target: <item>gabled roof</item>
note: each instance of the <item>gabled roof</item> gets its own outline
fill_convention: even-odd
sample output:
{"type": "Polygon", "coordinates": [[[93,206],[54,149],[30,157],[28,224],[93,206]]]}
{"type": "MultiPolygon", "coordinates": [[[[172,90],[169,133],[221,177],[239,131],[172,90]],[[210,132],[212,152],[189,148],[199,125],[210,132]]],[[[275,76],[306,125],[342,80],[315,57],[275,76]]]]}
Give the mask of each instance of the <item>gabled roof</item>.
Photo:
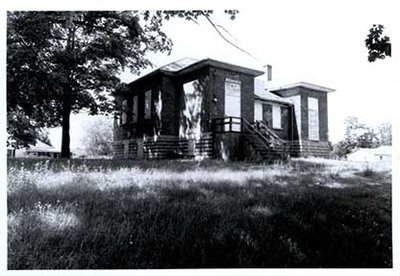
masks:
{"type": "Polygon", "coordinates": [[[292,104],[293,103],[289,100],[279,96],[270,92],[266,89],[266,82],[263,81],[258,79],[255,79],[254,85],[254,89],[255,99],[258,100],[271,101],[275,102],[288,104],[292,104]]]}
{"type": "Polygon", "coordinates": [[[295,82],[297,83],[293,83],[279,86],[271,87],[268,88],[269,91],[275,91],[289,89],[299,87],[303,87],[319,91],[328,93],[330,92],[334,92],[335,90],[330,88],[314,84],[306,82],[295,82]]]}
{"type": "Polygon", "coordinates": [[[27,150],[27,151],[34,152],[52,152],[59,153],[60,151],[49,145],[39,140],[37,140],[36,143],[36,145],[31,145],[27,150]]]}
{"type": "Polygon", "coordinates": [[[163,71],[173,72],[177,72],[185,68],[190,66],[199,61],[199,60],[194,59],[186,57],[176,61],[160,67],[159,69],[163,71]]]}

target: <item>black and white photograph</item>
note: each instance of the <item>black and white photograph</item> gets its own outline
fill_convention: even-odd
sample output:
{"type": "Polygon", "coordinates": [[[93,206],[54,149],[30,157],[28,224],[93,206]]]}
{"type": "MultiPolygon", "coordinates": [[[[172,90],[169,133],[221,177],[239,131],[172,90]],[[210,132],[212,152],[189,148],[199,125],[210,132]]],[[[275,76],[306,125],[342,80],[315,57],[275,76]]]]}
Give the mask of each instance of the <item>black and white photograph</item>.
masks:
{"type": "Polygon", "coordinates": [[[65,270],[105,270],[111,273],[146,270],[207,273],[229,269],[250,273],[252,269],[266,273],[279,269],[353,269],[375,269],[376,274],[395,275],[399,262],[396,216],[399,195],[394,170],[400,158],[396,150],[396,115],[398,111],[398,58],[395,50],[399,42],[400,29],[395,1],[262,1],[183,4],[136,4],[132,0],[113,7],[112,1],[100,0],[87,5],[26,5],[8,4],[2,14],[4,23],[2,44],[4,51],[2,106],[4,149],[3,153],[4,235],[6,271],[65,270]]]}

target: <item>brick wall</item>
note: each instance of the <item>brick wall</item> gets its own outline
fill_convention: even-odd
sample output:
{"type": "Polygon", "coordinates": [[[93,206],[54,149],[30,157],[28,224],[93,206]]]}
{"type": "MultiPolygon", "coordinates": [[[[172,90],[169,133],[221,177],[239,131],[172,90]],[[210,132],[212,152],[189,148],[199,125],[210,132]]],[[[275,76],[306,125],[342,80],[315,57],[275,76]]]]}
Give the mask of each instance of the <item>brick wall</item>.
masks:
{"type": "Polygon", "coordinates": [[[300,142],[296,132],[297,126],[293,115],[292,125],[294,126],[291,129],[295,132],[289,134],[289,139],[291,147],[291,156],[313,156],[328,157],[330,153],[330,146],[328,140],[328,126],[327,93],[299,86],[294,88],[276,91],[280,95],[284,97],[290,97],[300,95],[300,105],[301,107],[300,114],[295,114],[295,116],[301,116],[301,140],[300,142]],[[309,125],[308,118],[309,112],[308,101],[309,97],[318,98],[319,120],[319,141],[315,141],[309,140],[309,125]]]}
{"type": "MultiPolygon", "coordinates": [[[[308,97],[313,97],[318,99],[319,107],[319,137],[320,141],[328,141],[328,114],[327,93],[303,87],[294,87],[294,88],[275,91],[280,95],[284,97],[289,97],[297,95],[300,95],[301,99],[301,139],[304,140],[309,140],[308,115],[308,97]]],[[[295,116],[299,116],[300,114],[295,114],[295,116]]]]}
{"type": "Polygon", "coordinates": [[[245,160],[249,152],[246,149],[245,145],[244,145],[246,134],[238,132],[234,132],[230,133],[218,133],[214,134],[214,156],[218,159],[234,161],[241,160],[245,160]]]}
{"type": "MultiPolygon", "coordinates": [[[[183,84],[197,79],[204,84],[202,107],[202,124],[203,132],[210,131],[210,125],[211,119],[224,117],[225,111],[225,81],[227,78],[241,81],[241,116],[251,122],[254,120],[254,77],[243,73],[235,72],[234,67],[226,69],[207,66],[194,71],[177,76],[171,76],[161,73],[137,81],[129,86],[128,106],[132,107],[132,99],[134,95],[138,95],[138,119],[136,124],[130,123],[120,126],[115,129],[115,141],[146,136],[153,136],[161,125],[161,135],[171,135],[175,136],[179,135],[179,131],[182,111],[185,105],[184,98],[183,84]],[[152,119],[144,119],[144,95],[147,90],[152,90],[152,102],[158,101],[158,94],[161,90],[162,109],[161,114],[161,120],[156,120],[156,114],[154,104],[152,106],[152,119]]],[[[128,115],[129,120],[132,116],[130,111],[128,115]]]]}
{"type": "Polygon", "coordinates": [[[179,133],[179,96],[176,85],[170,77],[164,76],[162,80],[162,97],[161,95],[162,101],[161,124],[162,125],[161,132],[162,135],[173,135],[177,136],[179,133]]]}
{"type": "Polygon", "coordinates": [[[309,131],[308,124],[308,97],[318,98],[319,108],[319,141],[328,141],[328,126],[327,103],[327,93],[323,93],[306,88],[301,87],[297,89],[299,89],[299,93],[301,93],[301,97],[302,127],[302,139],[308,140],[309,131]]]}
{"type": "Polygon", "coordinates": [[[219,118],[224,117],[225,111],[225,81],[227,78],[240,81],[241,83],[241,117],[251,122],[255,121],[254,120],[254,77],[252,76],[237,72],[224,69],[216,68],[210,68],[210,87],[209,92],[207,96],[207,103],[209,104],[207,116],[207,119],[219,118]],[[214,95],[217,101],[213,101],[214,95]]]}
{"type": "Polygon", "coordinates": [[[117,96],[115,101],[120,105],[125,98],[128,104],[127,116],[128,122],[124,124],[114,127],[114,143],[122,140],[146,136],[152,136],[157,133],[160,124],[157,120],[156,116],[155,103],[158,99],[158,94],[162,87],[161,79],[159,75],[146,79],[145,80],[136,82],[135,85],[130,85],[128,94],[124,96],[117,96]],[[151,119],[144,119],[144,107],[145,91],[152,90],[151,119]],[[132,99],[136,94],[138,97],[138,116],[137,123],[132,123],[132,99]]]}
{"type": "Polygon", "coordinates": [[[282,105],[278,105],[280,106],[281,114],[281,129],[273,129],[272,106],[273,105],[277,105],[279,104],[267,103],[263,103],[263,119],[272,130],[281,138],[285,140],[291,140],[291,135],[292,131],[291,130],[292,125],[291,120],[291,110],[290,106],[282,105]]]}
{"type": "Polygon", "coordinates": [[[291,156],[298,157],[306,157],[310,156],[319,157],[329,157],[330,155],[331,150],[329,142],[321,141],[293,141],[289,142],[291,156]]]}

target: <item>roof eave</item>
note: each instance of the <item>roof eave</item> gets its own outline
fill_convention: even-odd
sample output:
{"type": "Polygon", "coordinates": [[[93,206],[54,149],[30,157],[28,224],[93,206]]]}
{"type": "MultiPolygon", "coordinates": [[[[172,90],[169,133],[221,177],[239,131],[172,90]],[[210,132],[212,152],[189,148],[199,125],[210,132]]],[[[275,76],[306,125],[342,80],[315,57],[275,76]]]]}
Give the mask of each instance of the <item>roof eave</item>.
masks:
{"type": "Polygon", "coordinates": [[[232,70],[249,75],[256,76],[254,77],[260,76],[264,74],[264,72],[262,71],[257,70],[236,65],[224,62],[218,61],[213,59],[207,58],[194,63],[187,67],[183,68],[180,70],[175,72],[175,75],[178,75],[188,73],[208,66],[213,67],[229,70],[232,70]]]}
{"type": "Polygon", "coordinates": [[[255,77],[257,77],[263,75],[265,72],[258,70],[253,69],[232,64],[215,60],[211,59],[207,59],[206,62],[208,64],[211,66],[218,67],[224,69],[226,69],[231,70],[233,66],[237,71],[238,71],[245,74],[251,75],[255,77]]]}
{"type": "MultiPolygon", "coordinates": [[[[155,76],[160,74],[171,75],[173,74],[170,72],[166,72],[162,70],[160,68],[153,71],[136,79],[127,84],[127,85],[129,88],[133,88],[134,86],[138,85],[138,83],[142,82],[147,79],[155,76]]],[[[120,92],[114,91],[110,94],[113,96],[120,96],[125,95],[130,93],[129,91],[125,92],[120,92]]]]}
{"type": "MultiPolygon", "coordinates": [[[[251,75],[255,77],[263,75],[265,72],[236,65],[228,63],[215,60],[209,58],[207,59],[200,60],[188,66],[174,72],[167,70],[163,70],[162,67],[155,70],[145,75],[138,78],[138,79],[134,80],[127,85],[131,88],[144,80],[156,76],[154,75],[162,74],[172,76],[176,76],[194,71],[200,69],[204,67],[209,66],[230,70],[234,70],[244,74],[251,75]]],[[[114,96],[120,95],[124,95],[126,93],[119,93],[115,91],[111,93],[114,96]]]]}
{"type": "Polygon", "coordinates": [[[296,82],[298,83],[287,84],[289,85],[284,85],[277,87],[268,88],[269,91],[274,92],[282,90],[292,89],[293,88],[302,87],[311,89],[316,90],[320,92],[324,92],[329,93],[336,91],[335,89],[330,88],[314,84],[305,82],[296,82]]]}
{"type": "Polygon", "coordinates": [[[257,95],[255,95],[255,100],[265,101],[277,103],[287,105],[293,105],[293,103],[288,102],[281,100],[283,101],[273,99],[269,99],[261,97],[257,95]]]}

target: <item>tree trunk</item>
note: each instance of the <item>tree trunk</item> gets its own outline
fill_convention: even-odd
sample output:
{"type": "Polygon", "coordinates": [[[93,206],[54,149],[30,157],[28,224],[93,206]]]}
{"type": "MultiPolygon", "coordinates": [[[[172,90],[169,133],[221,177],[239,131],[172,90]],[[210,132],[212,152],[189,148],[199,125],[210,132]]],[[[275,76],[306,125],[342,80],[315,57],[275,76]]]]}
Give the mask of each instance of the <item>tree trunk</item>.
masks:
{"type": "Polygon", "coordinates": [[[70,120],[71,108],[70,93],[65,93],[67,94],[64,100],[62,114],[62,137],[61,154],[61,158],[69,158],[71,157],[70,148],[70,137],[69,133],[70,127],[70,120]]]}
{"type": "MultiPolygon", "coordinates": [[[[62,137],[61,154],[61,158],[71,158],[70,145],[70,137],[69,133],[70,129],[70,118],[73,100],[73,74],[75,67],[75,63],[68,63],[66,66],[68,74],[67,76],[68,84],[64,91],[63,103],[62,114],[62,137]]],[[[73,22],[74,12],[69,12],[69,23],[67,39],[66,52],[67,56],[72,57],[72,60],[74,60],[75,37],[75,33],[76,29],[73,22]]]]}

